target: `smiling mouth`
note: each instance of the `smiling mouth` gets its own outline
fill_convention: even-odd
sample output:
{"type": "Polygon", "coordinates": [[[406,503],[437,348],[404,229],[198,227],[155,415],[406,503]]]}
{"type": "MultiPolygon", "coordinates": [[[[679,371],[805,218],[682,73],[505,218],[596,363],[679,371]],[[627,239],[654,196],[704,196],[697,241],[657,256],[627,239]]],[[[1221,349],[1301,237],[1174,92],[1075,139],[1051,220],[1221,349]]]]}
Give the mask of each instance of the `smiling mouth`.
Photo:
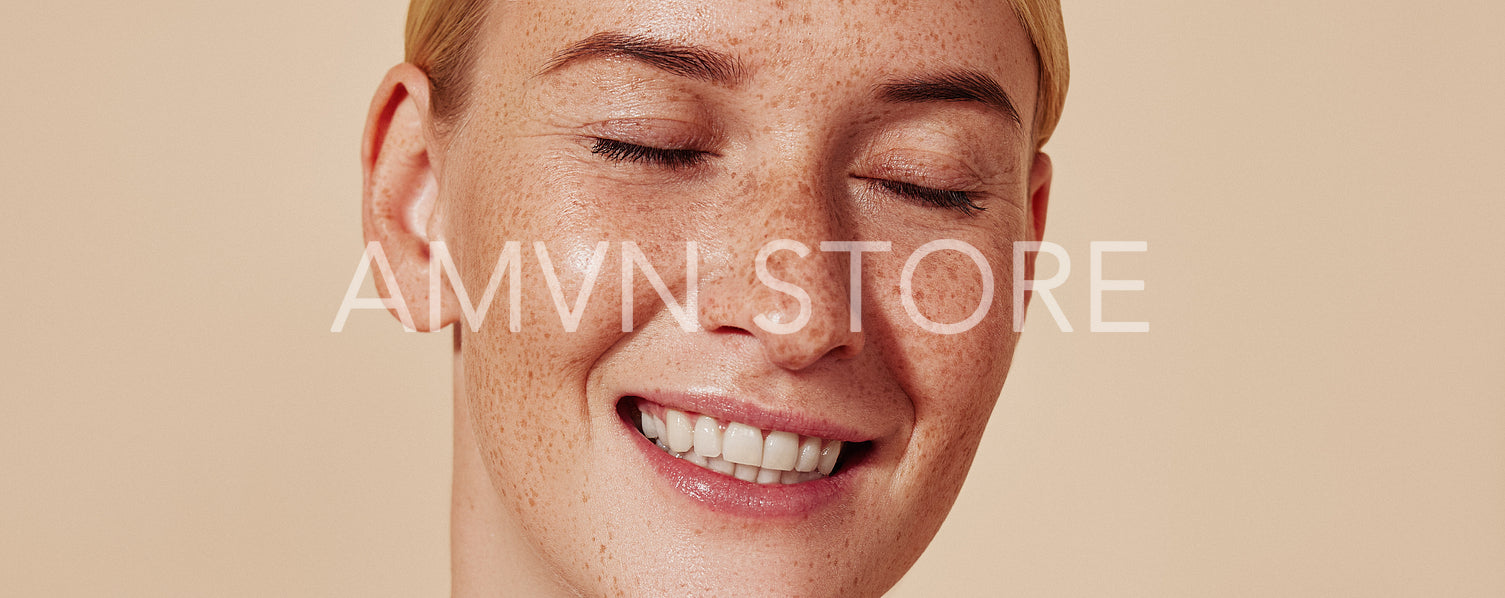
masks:
{"type": "Polygon", "coordinates": [[[747,482],[766,485],[799,484],[823,479],[839,473],[855,454],[861,453],[867,442],[846,443],[779,430],[764,430],[747,424],[669,408],[640,397],[623,397],[619,405],[619,412],[639,433],[669,455],[708,470],[747,482]]]}

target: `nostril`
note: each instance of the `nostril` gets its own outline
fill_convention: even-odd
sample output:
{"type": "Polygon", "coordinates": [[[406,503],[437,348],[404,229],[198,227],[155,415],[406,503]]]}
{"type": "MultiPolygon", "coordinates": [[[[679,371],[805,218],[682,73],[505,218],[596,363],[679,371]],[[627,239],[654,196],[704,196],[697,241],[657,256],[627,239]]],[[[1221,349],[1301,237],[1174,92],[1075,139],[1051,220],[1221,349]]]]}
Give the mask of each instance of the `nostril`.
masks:
{"type": "Polygon", "coordinates": [[[863,348],[863,340],[860,336],[836,347],[828,352],[832,357],[838,359],[849,359],[855,357],[861,353],[863,348]]]}

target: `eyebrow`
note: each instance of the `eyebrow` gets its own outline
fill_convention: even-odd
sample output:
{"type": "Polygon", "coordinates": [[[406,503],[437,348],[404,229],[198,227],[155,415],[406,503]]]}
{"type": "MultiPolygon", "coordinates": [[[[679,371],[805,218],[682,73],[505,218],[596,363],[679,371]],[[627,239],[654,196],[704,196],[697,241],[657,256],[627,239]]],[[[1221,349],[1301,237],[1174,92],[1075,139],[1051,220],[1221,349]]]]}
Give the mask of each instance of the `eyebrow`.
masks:
{"type": "Polygon", "coordinates": [[[631,59],[675,75],[726,86],[734,86],[746,79],[748,70],[741,62],[731,55],[718,51],[657,38],[613,32],[600,32],[583,39],[556,53],[538,75],[548,74],[578,61],[593,58],[615,57],[631,59]]]}
{"type": "MultiPolygon", "coordinates": [[[[713,49],[646,36],[607,31],[597,33],[574,43],[554,55],[536,76],[547,75],[579,61],[595,58],[627,58],[675,75],[725,86],[735,86],[748,79],[748,68],[734,56],[713,49]]],[[[975,102],[991,107],[1016,124],[1022,126],[1022,120],[1009,95],[993,77],[975,70],[961,69],[935,74],[910,77],[879,84],[876,96],[881,100],[894,103],[975,102]]]]}
{"type": "Polygon", "coordinates": [[[974,70],[958,70],[939,74],[918,76],[884,83],[878,86],[877,96],[884,101],[898,103],[954,102],[977,102],[997,110],[1014,123],[1022,126],[1020,115],[1007,92],[991,76],[974,70]]]}

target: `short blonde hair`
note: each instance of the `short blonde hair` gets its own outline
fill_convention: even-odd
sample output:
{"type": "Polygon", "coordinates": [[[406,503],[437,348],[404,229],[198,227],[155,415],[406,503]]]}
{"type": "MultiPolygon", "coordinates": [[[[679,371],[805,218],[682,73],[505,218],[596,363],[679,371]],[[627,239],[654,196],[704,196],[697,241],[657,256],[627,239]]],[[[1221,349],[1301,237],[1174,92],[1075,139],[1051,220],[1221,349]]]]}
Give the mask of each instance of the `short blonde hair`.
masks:
{"type": "Polygon", "coordinates": [[[1062,115],[1070,77],[1067,44],[1062,14],[1059,0],[1010,0],[1016,15],[1024,28],[1035,50],[1037,66],[1037,99],[1034,136],[1037,150],[1043,147],[1053,133],[1062,115]]]}
{"type": "Polygon", "coordinates": [[[427,74],[430,80],[430,110],[435,120],[442,126],[451,125],[463,106],[469,90],[471,75],[479,50],[479,35],[493,0],[411,0],[405,28],[405,61],[417,66],[427,74]]]}
{"type": "MultiPolygon", "coordinates": [[[[405,31],[405,59],[427,73],[431,84],[431,112],[440,125],[450,125],[464,103],[477,54],[479,33],[494,0],[411,0],[405,31]]],[[[1061,117],[1069,80],[1069,65],[1064,27],[1059,0],[1008,0],[1035,49],[1038,81],[1034,134],[1036,149],[1041,148],[1048,141],[1061,117]]]]}

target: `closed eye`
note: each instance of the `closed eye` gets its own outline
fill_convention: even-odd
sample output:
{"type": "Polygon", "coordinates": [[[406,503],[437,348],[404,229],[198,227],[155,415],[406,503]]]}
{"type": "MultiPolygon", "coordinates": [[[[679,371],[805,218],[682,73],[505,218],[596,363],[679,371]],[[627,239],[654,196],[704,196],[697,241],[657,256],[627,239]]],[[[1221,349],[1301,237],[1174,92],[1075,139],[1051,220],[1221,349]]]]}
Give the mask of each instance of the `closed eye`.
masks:
{"type": "Polygon", "coordinates": [[[888,192],[911,199],[921,201],[939,207],[957,210],[968,216],[987,209],[976,204],[972,194],[964,191],[935,189],[905,182],[883,179],[864,178],[888,192]]]}
{"type": "Polygon", "coordinates": [[[660,166],[675,170],[687,168],[702,164],[711,156],[710,152],[691,149],[669,149],[644,146],[607,138],[596,138],[591,150],[593,154],[597,154],[612,162],[627,163],[641,163],[660,166]]]}

